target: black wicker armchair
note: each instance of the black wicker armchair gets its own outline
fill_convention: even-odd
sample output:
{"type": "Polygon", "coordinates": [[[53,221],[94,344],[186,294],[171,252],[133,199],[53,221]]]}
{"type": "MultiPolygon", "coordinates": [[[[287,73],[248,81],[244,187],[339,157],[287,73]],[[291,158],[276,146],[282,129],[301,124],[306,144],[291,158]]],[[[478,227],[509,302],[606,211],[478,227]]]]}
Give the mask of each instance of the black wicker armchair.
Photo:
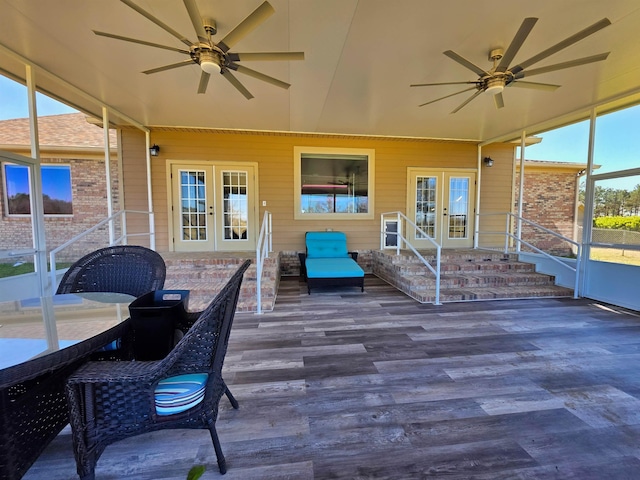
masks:
{"type": "Polygon", "coordinates": [[[162,360],[146,362],[88,362],[68,379],[66,389],[78,475],[83,480],[95,479],[95,467],[100,456],[108,445],[121,439],[156,430],[189,428],[208,429],[212,439],[220,472],[226,473],[226,463],[215,428],[220,398],[228,391],[221,375],[223,363],[243,276],[251,261],[247,259],[190,328],[167,357],[162,360]]]}
{"type": "Polygon", "coordinates": [[[64,275],[59,285],[56,293],[60,294],[84,292],[114,292],[123,293],[138,297],[145,293],[163,288],[166,275],[166,268],[163,258],[156,252],[145,247],[130,245],[117,245],[100,249],[86,255],[74,263],[64,275]]]}

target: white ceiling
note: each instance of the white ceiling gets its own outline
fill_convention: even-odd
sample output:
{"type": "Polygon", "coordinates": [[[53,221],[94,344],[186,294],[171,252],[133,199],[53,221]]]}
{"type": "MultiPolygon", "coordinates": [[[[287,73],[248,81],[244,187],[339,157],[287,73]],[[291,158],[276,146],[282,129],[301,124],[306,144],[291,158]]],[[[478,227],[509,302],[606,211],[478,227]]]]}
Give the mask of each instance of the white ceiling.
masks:
{"type": "MultiPolygon", "coordinates": [[[[594,105],[628,94],[640,94],[640,2],[636,0],[513,0],[509,1],[361,0],[269,0],[276,12],[231,49],[236,52],[305,51],[305,61],[277,62],[244,62],[244,65],[293,84],[287,91],[239,73],[235,76],[256,96],[248,101],[223,78],[213,77],[205,95],[196,94],[201,69],[194,65],[149,75],[140,71],[180,61],[186,57],[178,53],[96,36],[91,30],[100,30],[184,49],[182,42],[117,0],[52,0],[44,1],[0,0],[0,45],[0,69],[23,79],[25,70],[8,49],[62,79],[143,125],[219,128],[488,140],[563,117],[570,119],[594,105]],[[613,24],[534,66],[538,67],[610,51],[607,61],[535,76],[531,81],[563,85],[553,92],[508,87],[504,93],[505,107],[497,111],[491,95],[481,95],[456,114],[449,113],[473,92],[466,93],[419,108],[419,104],[467,88],[463,85],[410,88],[411,83],[477,80],[475,74],[441,53],[450,49],[486,69],[492,68],[488,56],[489,49],[508,46],[525,17],[540,18],[513,62],[522,61],[607,16],[613,24]]],[[[203,16],[215,17],[218,27],[217,42],[260,4],[263,0],[196,0],[203,16]]],[[[137,4],[190,39],[197,39],[182,0],[134,0],[137,4]]],[[[63,90],[46,76],[37,75],[41,88],[73,101],[76,105],[100,115],[100,111],[81,95],[63,90]]]]}

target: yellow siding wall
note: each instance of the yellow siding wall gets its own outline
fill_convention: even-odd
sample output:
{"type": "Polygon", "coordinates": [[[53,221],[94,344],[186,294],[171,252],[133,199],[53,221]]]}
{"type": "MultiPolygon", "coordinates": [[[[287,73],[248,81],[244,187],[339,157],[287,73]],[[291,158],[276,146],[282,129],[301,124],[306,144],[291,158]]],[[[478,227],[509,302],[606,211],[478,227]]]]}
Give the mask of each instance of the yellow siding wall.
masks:
{"type": "Polygon", "coordinates": [[[482,149],[482,157],[491,157],[494,161],[494,165],[489,168],[483,166],[481,173],[480,210],[479,247],[504,247],[505,235],[484,234],[481,232],[504,232],[506,223],[506,215],[485,215],[499,213],[512,212],[513,198],[514,164],[514,146],[510,144],[496,144],[487,146],[482,149]]]}
{"type": "MultiPolygon", "coordinates": [[[[121,137],[122,159],[122,177],[124,210],[148,211],[148,198],[146,168],[146,147],[144,134],[131,135],[132,131],[123,131],[121,137]]],[[[127,216],[127,233],[144,233],[149,232],[148,216],[144,215],[137,215],[133,214],[127,216]]],[[[129,242],[148,246],[148,237],[140,236],[129,242]]],[[[167,240],[167,234],[163,232],[165,244],[167,240]]],[[[157,250],[167,250],[164,247],[157,250]]]]}
{"type": "MultiPolygon", "coordinates": [[[[379,249],[380,213],[399,210],[406,212],[407,167],[448,168],[477,168],[477,146],[470,143],[348,137],[305,135],[283,135],[258,132],[223,132],[158,129],[151,132],[151,142],[161,146],[160,156],[152,158],[152,183],[158,250],[169,250],[167,182],[166,173],[168,160],[184,161],[197,160],[254,162],[258,164],[260,220],[265,209],[273,213],[274,251],[291,251],[304,249],[304,231],[332,228],[347,233],[351,250],[379,249]],[[294,220],[293,146],[364,148],[375,150],[375,217],[371,220],[346,220],[318,221],[294,220]],[[262,201],[267,201],[267,207],[262,207],[262,201]]],[[[124,184],[126,208],[146,208],[144,181],[144,134],[135,130],[124,130],[123,137],[124,184]]],[[[507,145],[489,146],[483,154],[490,154],[495,161],[495,165],[483,179],[482,192],[486,197],[488,208],[500,211],[509,210],[511,203],[511,190],[513,147],[507,145]]]]}

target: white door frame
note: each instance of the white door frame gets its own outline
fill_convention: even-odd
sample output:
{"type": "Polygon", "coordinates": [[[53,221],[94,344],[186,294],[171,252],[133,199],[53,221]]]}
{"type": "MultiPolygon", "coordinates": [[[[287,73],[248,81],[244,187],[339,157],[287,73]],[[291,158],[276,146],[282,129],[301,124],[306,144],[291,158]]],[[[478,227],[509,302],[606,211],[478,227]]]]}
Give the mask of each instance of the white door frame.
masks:
{"type": "MultiPolygon", "coordinates": [[[[473,248],[475,213],[475,193],[477,173],[475,169],[445,169],[414,167],[408,167],[407,172],[407,217],[416,222],[416,188],[415,181],[418,176],[430,177],[435,178],[435,189],[434,193],[432,211],[426,213],[433,215],[434,222],[433,239],[444,248],[473,248]],[[466,222],[463,236],[459,238],[451,238],[453,226],[450,225],[450,206],[451,202],[450,179],[460,177],[468,180],[466,222]]],[[[433,244],[427,240],[421,240],[415,237],[415,233],[411,227],[406,233],[408,240],[418,248],[433,248],[433,244]]]]}
{"type": "Polygon", "coordinates": [[[259,228],[258,181],[258,166],[256,162],[202,161],[174,160],[168,160],[166,165],[167,189],[168,229],[170,245],[169,251],[254,251],[259,228]],[[179,241],[176,221],[180,206],[179,179],[172,175],[182,170],[193,170],[204,171],[206,176],[206,198],[205,213],[207,233],[207,240],[197,241],[190,245],[179,241]],[[223,193],[222,176],[224,172],[246,172],[248,204],[246,238],[236,238],[228,240],[224,238],[223,193]]]}

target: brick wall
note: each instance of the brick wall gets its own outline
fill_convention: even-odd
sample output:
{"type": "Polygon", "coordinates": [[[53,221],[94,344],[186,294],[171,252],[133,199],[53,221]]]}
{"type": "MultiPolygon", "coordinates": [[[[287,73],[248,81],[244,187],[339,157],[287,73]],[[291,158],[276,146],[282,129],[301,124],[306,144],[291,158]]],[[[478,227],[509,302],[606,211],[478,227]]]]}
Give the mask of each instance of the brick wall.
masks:
{"type": "MultiPolygon", "coordinates": [[[[562,235],[569,238],[573,238],[573,230],[575,211],[576,185],[576,171],[559,172],[539,170],[527,171],[525,166],[523,205],[523,217],[562,235]]],[[[558,255],[567,255],[571,253],[571,245],[551,235],[527,225],[523,225],[523,239],[531,243],[546,252],[558,255]]],[[[515,205],[516,213],[518,208],[519,188],[519,182],[516,180],[515,205]]],[[[530,250],[523,246],[524,251],[530,250]]]]}
{"type": "MultiPolygon", "coordinates": [[[[69,164],[71,169],[73,215],[68,217],[62,216],[48,216],[44,219],[47,250],[49,251],[91,227],[107,217],[107,198],[104,159],[53,158],[43,159],[43,164],[69,164]]],[[[4,202],[4,178],[0,180],[0,205],[2,213],[0,217],[0,249],[29,248],[33,247],[31,219],[27,217],[8,216],[4,202]]],[[[66,249],[59,254],[58,259],[72,261],[91,251],[108,245],[109,240],[107,227],[94,231],[80,243],[66,249]]],[[[120,207],[118,169],[118,161],[111,159],[111,165],[113,212],[118,211],[120,207]]]]}

